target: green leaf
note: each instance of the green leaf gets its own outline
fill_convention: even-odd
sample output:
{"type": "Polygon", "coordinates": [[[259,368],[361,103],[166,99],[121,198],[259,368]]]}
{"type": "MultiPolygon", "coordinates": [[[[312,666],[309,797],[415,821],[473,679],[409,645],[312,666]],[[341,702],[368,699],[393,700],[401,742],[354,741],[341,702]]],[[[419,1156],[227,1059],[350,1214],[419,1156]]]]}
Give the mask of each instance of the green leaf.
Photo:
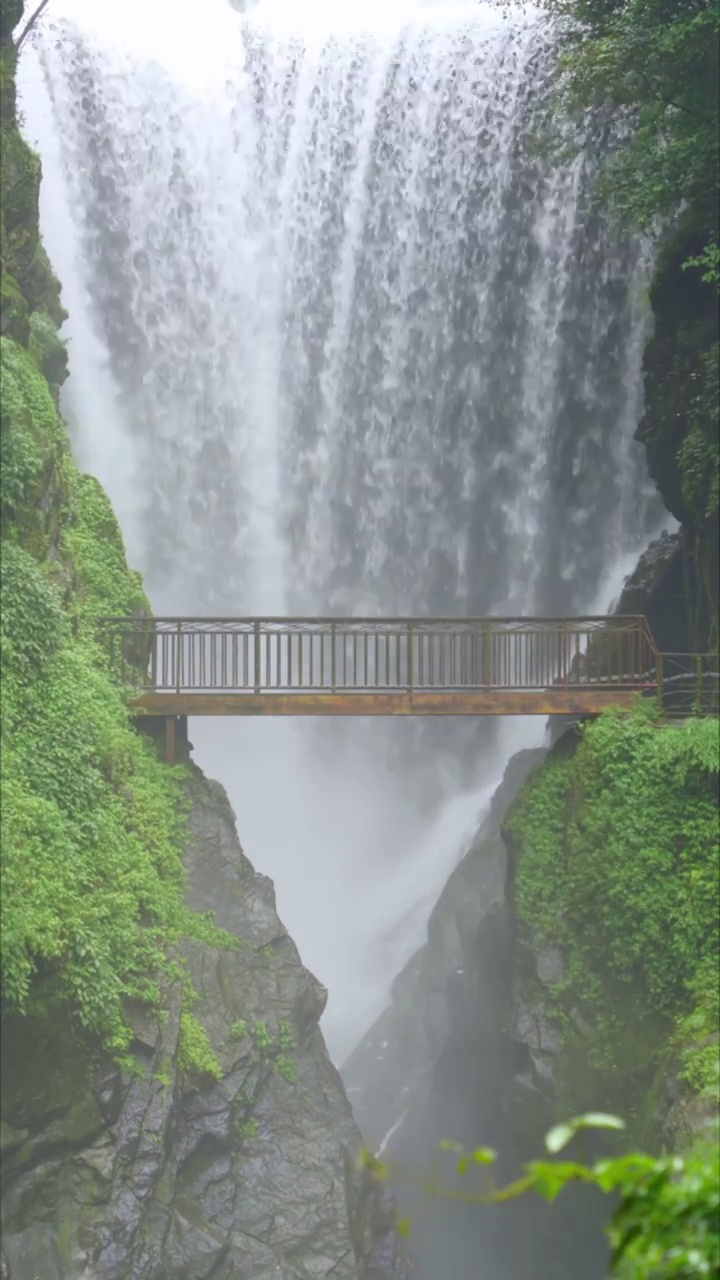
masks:
{"type": "Polygon", "coordinates": [[[572,1122],[577,1129],[592,1128],[598,1128],[616,1130],[620,1131],[625,1129],[625,1122],[621,1119],[613,1115],[602,1113],[587,1113],[577,1120],[572,1122]]]}
{"type": "Polygon", "coordinates": [[[494,1163],[497,1158],[497,1153],[493,1150],[486,1147],[474,1149],[470,1157],[474,1163],[482,1165],[488,1165],[494,1163]]]}
{"type": "Polygon", "coordinates": [[[546,1149],[552,1154],[556,1154],[566,1146],[575,1134],[575,1128],[573,1122],[566,1122],[554,1126],[547,1134],[545,1140],[546,1149]]]}

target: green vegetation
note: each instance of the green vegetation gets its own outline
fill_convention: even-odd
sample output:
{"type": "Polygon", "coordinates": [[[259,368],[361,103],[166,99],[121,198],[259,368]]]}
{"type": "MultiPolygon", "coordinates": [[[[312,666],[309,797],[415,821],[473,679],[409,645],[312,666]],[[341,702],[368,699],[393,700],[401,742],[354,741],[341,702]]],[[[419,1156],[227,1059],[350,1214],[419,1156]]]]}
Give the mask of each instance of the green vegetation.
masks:
{"type": "Polygon", "coordinates": [[[265,1061],[271,1062],[275,1070],[289,1083],[296,1083],[298,1079],[297,1067],[291,1055],[296,1045],[296,1038],[292,1027],[286,1020],[279,1023],[277,1038],[273,1038],[265,1022],[257,1022],[253,1029],[253,1036],[256,1047],[265,1061]]]}
{"type": "Polygon", "coordinates": [[[697,251],[688,254],[684,266],[699,271],[707,282],[720,282],[720,251],[718,247],[718,150],[717,105],[720,88],[720,5],[715,0],[550,0],[547,7],[564,20],[561,92],[565,107],[581,118],[589,108],[613,117],[624,126],[605,162],[602,185],[607,200],[625,222],[650,229],[658,218],[675,217],[684,203],[691,206],[702,223],[697,251]]]}
{"type": "Polygon", "coordinates": [[[716,111],[720,93],[720,0],[544,0],[545,8],[560,19],[560,69],[550,142],[561,158],[567,154],[566,130],[556,122],[569,116],[580,124],[576,146],[584,147],[589,112],[603,134],[613,124],[613,145],[603,143],[598,195],[605,209],[623,225],[662,233],[651,293],[655,332],[645,350],[645,415],[636,433],[647,449],[648,466],[668,509],[684,525],[689,551],[685,588],[689,651],[717,650],[720,632],[718,499],[720,458],[717,427],[720,410],[718,371],[720,360],[717,290],[720,280],[719,131],[716,111]]]}
{"type": "Polygon", "coordinates": [[[182,1012],[181,1019],[178,1058],[178,1066],[181,1071],[201,1077],[205,1076],[215,1079],[221,1079],[223,1072],[206,1032],[189,1010],[182,1012]]]}
{"type": "Polygon", "coordinates": [[[696,720],[662,728],[653,709],[644,702],[630,715],[609,710],[581,731],[579,745],[563,741],[529,780],[507,820],[506,835],[515,851],[517,912],[523,933],[535,952],[546,946],[561,950],[566,974],[544,997],[563,1032],[567,1095],[559,1100],[562,1108],[594,1106],[601,1097],[627,1102],[628,1087],[642,1095],[670,1040],[681,1043],[685,1078],[712,1079],[718,1051],[701,1033],[701,1026],[683,1021],[692,1015],[706,1026],[718,1026],[718,837],[717,784],[720,750],[716,720],[696,720]]]}
{"type": "MultiPolygon", "coordinates": [[[[482,1169],[485,1185],[481,1192],[457,1184],[449,1186],[439,1178],[420,1180],[363,1152],[360,1161],[376,1180],[385,1181],[390,1175],[423,1190],[428,1196],[486,1205],[501,1204],[534,1192],[550,1203],[571,1183],[583,1183],[620,1199],[607,1230],[612,1248],[611,1274],[621,1280],[686,1280],[716,1276],[720,1267],[720,1147],[717,1132],[699,1140],[687,1155],[655,1158],[638,1152],[596,1160],[591,1166],[575,1160],[545,1160],[528,1163],[519,1179],[505,1187],[496,1186],[492,1171],[497,1154],[486,1147],[467,1152],[454,1143],[443,1144],[445,1150],[455,1153],[455,1176],[461,1180],[472,1169],[482,1169]]],[[[588,1114],[557,1126],[545,1137],[548,1154],[555,1157],[585,1130],[613,1131],[624,1128],[623,1122],[610,1115],[588,1114]]],[[[412,1224],[404,1219],[397,1224],[401,1234],[408,1234],[412,1224]]]]}
{"type": "MultiPolygon", "coordinates": [[[[39,161],[20,136],[15,119],[14,52],[6,39],[19,7],[2,4],[2,305],[0,438],[1,642],[3,867],[2,882],[2,997],[7,1014],[47,1011],[50,1003],[67,1007],[79,1027],[121,1057],[132,1038],[125,1013],[127,999],[145,1000],[158,1008],[169,981],[181,979],[192,996],[172,950],[186,935],[219,946],[236,946],[238,941],[184,906],[182,861],[185,809],[182,768],[168,769],[158,758],[151,740],[133,731],[122,691],[112,683],[106,658],[96,639],[97,620],[104,614],[149,613],[140,578],[128,569],[122,538],[108,500],[97,481],[78,472],[56,404],[58,387],[66,375],[66,351],[56,329],[64,317],[58,287],[38,236],[39,161]]],[[[218,1076],[220,1067],[188,1001],[182,1017],[179,1057],[184,1070],[218,1076]]]]}

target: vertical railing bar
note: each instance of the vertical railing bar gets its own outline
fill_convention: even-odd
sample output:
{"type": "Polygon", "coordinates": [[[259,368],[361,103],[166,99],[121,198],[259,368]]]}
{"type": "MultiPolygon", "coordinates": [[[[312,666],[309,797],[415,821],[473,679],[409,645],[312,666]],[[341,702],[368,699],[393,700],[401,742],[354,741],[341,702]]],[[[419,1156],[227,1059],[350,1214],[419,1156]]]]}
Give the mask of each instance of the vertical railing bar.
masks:
{"type": "Polygon", "coordinates": [[[330,655],[331,663],[331,691],[336,692],[336,622],[331,622],[331,651],[330,655]]]}
{"type": "Polygon", "coordinates": [[[407,636],[406,640],[407,650],[407,661],[406,665],[407,683],[407,690],[410,695],[413,689],[413,634],[412,623],[407,622],[407,636]]]}
{"type": "Polygon", "coordinates": [[[257,695],[261,690],[261,633],[259,620],[256,620],[253,625],[254,639],[253,650],[254,672],[254,690],[257,695]]]}
{"type": "Polygon", "coordinates": [[[178,620],[176,627],[176,642],[177,646],[176,665],[176,692],[180,694],[181,686],[181,624],[178,620]]]}

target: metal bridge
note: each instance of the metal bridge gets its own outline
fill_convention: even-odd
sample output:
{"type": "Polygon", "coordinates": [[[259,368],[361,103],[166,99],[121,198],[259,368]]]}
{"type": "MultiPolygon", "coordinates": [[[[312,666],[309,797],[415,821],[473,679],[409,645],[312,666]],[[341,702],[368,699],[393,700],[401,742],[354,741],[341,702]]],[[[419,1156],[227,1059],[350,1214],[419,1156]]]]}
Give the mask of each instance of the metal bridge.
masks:
{"type": "Polygon", "coordinates": [[[116,680],[128,688],[136,715],[165,717],[167,756],[174,759],[177,717],[185,729],[187,716],[282,715],[556,715],[595,714],[610,706],[630,707],[637,695],[656,695],[666,715],[718,714],[718,655],[659,653],[644,616],[597,616],[568,618],[105,618],[100,627],[116,680]]]}

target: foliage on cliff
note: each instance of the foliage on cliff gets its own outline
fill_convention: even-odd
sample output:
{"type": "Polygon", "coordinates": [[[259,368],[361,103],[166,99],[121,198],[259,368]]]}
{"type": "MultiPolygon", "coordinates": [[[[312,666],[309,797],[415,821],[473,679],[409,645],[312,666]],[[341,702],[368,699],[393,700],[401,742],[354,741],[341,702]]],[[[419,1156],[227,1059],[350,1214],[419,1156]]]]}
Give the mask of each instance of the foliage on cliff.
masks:
{"type": "Polygon", "coordinates": [[[720,754],[716,721],[709,719],[662,727],[644,703],[631,715],[608,711],[582,731],[576,751],[566,737],[529,781],[507,821],[506,834],[516,857],[516,901],[521,930],[535,952],[547,946],[562,951],[565,975],[551,989],[548,1003],[563,1032],[564,1046],[558,1078],[567,1095],[559,1102],[566,1111],[601,1106],[627,1113],[630,1102],[640,1108],[663,1057],[675,1050],[678,1070],[697,1090],[717,1090],[718,957],[719,947],[717,907],[719,880],[717,788],[720,754]]]}
{"type": "Polygon", "coordinates": [[[717,286],[720,282],[719,135],[717,109],[720,92],[720,4],[715,0],[546,0],[546,8],[562,18],[560,96],[563,108],[580,121],[592,109],[596,119],[612,124],[613,145],[606,148],[600,186],[605,206],[626,224],[663,234],[651,295],[656,330],[645,353],[646,412],[637,435],[647,447],[650,471],[668,508],[685,527],[689,551],[685,592],[688,607],[687,648],[718,648],[718,516],[719,458],[717,424],[720,414],[717,286]]]}
{"type": "Polygon", "coordinates": [[[708,281],[720,282],[720,255],[717,224],[718,156],[717,102],[720,90],[720,4],[715,0],[585,0],[548,0],[548,7],[564,19],[563,89],[566,103],[575,114],[591,108],[610,115],[622,128],[605,162],[604,186],[613,206],[627,221],[648,229],[658,217],[676,216],[683,204],[689,204],[703,220],[701,241],[696,253],[688,253],[685,265],[699,269],[708,281]]]}
{"type": "Polygon", "coordinates": [[[78,1022],[119,1052],[130,1038],[122,1011],[125,998],[158,999],[161,981],[171,973],[171,945],[183,935],[216,936],[209,923],[184,908],[181,856],[183,806],[178,775],[161,764],[150,741],[133,731],[121,690],[113,685],[95,631],[100,615],[149,612],[139,576],[128,569],[122,539],[108,500],[97,481],[78,472],[56,404],[59,385],[66,375],[65,349],[57,330],[64,317],[58,288],[38,235],[40,163],[19,134],[15,114],[15,54],[6,34],[19,15],[3,0],[0,63],[2,71],[2,302],[0,444],[1,459],[0,520],[2,575],[2,993],[4,1010],[25,1012],[51,997],[67,1003],[78,1022]]]}

